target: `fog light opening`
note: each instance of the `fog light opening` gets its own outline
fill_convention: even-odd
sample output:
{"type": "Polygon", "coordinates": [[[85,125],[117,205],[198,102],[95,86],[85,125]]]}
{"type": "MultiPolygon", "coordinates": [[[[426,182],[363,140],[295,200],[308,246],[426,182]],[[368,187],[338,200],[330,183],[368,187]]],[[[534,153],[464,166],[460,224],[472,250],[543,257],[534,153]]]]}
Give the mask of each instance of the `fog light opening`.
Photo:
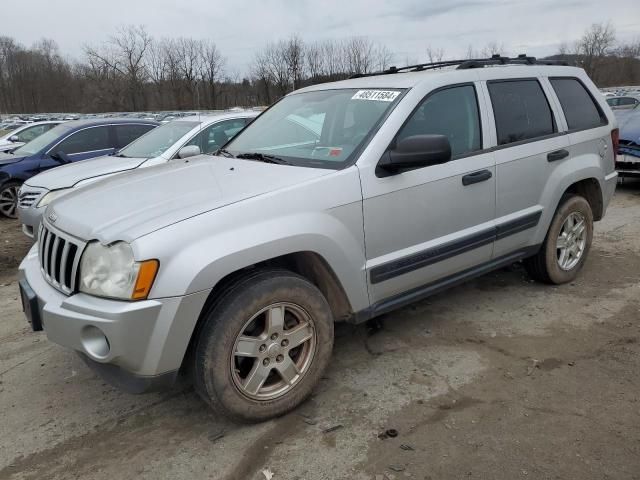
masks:
{"type": "Polygon", "coordinates": [[[98,359],[104,359],[109,355],[110,349],[110,344],[105,334],[98,328],[94,326],[87,326],[82,330],[81,339],[82,344],[86,352],[91,356],[98,359]]]}

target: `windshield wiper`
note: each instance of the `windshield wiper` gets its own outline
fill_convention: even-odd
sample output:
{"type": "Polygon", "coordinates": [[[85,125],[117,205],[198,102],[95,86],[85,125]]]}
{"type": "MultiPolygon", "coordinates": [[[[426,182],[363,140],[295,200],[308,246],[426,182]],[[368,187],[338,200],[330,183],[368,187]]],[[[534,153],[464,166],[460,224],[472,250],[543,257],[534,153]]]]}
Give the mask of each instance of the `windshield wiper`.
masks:
{"type": "Polygon", "coordinates": [[[291,163],[281,158],[274,156],[270,155],[266,155],[258,152],[249,152],[247,153],[242,153],[237,155],[236,158],[242,159],[246,159],[260,161],[265,163],[269,163],[285,165],[291,165],[291,163]]]}
{"type": "Polygon", "coordinates": [[[220,155],[231,158],[235,158],[233,157],[235,156],[225,149],[219,149],[215,151],[214,150],[213,155],[220,155]]]}
{"type": "Polygon", "coordinates": [[[121,153],[118,153],[114,155],[115,157],[124,158],[128,158],[127,156],[121,153]]]}

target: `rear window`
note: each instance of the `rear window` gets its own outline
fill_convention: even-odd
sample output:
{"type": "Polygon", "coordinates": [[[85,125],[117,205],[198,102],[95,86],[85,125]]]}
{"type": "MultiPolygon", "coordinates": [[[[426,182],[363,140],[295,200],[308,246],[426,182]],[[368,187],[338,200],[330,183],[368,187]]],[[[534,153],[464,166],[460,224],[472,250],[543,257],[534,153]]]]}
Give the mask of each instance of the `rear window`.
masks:
{"type": "Polygon", "coordinates": [[[572,78],[552,78],[550,81],[561,104],[568,126],[569,130],[579,130],[593,128],[607,124],[606,117],[593,98],[579,80],[572,78]]]}
{"type": "Polygon", "coordinates": [[[493,81],[487,83],[493,107],[499,146],[516,142],[533,139],[552,134],[556,131],[552,112],[542,88],[537,80],[519,80],[515,81],[493,81]]]}

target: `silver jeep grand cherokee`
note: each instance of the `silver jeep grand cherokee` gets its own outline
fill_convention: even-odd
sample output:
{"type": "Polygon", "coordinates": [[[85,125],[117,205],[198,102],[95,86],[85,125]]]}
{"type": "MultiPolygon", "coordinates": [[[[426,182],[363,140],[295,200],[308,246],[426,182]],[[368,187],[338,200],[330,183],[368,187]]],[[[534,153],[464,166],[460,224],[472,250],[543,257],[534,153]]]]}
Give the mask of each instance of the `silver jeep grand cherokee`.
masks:
{"type": "Polygon", "coordinates": [[[534,279],[555,285],[573,280],[585,263],[593,237],[593,222],[602,219],[615,188],[616,124],[608,106],[582,69],[541,64],[531,57],[423,65],[296,90],[271,107],[214,156],[192,157],[106,179],[57,199],[48,206],[36,243],[20,266],[23,307],[35,331],[43,328],[50,340],[78,351],[88,364],[113,383],[133,392],[173,383],[181,373],[192,379],[197,391],[216,411],[238,420],[259,421],[289,412],[309,395],[331,359],[335,321],[362,322],[499,267],[522,260],[534,279]]]}

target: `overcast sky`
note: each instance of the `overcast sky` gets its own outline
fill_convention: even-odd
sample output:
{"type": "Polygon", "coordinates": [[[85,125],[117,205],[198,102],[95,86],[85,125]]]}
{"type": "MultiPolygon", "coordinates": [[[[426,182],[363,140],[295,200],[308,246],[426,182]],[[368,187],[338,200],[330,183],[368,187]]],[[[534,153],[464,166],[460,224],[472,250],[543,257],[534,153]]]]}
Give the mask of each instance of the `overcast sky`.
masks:
{"type": "Polygon", "coordinates": [[[43,36],[56,40],[65,55],[81,58],[83,44],[101,42],[123,24],[143,24],[154,37],[185,36],[196,38],[213,38],[227,60],[227,71],[244,74],[255,51],[266,43],[297,33],[305,40],[310,41],[361,35],[388,46],[395,53],[394,64],[401,65],[408,61],[424,60],[426,47],[443,48],[449,58],[463,56],[470,44],[478,51],[489,42],[503,44],[511,55],[524,52],[530,55],[542,56],[555,53],[560,42],[574,42],[591,23],[611,21],[620,40],[640,39],[640,0],[316,0],[235,0],[223,2],[216,0],[110,0],[102,1],[80,0],[31,0],[11,2],[3,8],[0,35],[9,35],[27,46],[43,36]]]}

